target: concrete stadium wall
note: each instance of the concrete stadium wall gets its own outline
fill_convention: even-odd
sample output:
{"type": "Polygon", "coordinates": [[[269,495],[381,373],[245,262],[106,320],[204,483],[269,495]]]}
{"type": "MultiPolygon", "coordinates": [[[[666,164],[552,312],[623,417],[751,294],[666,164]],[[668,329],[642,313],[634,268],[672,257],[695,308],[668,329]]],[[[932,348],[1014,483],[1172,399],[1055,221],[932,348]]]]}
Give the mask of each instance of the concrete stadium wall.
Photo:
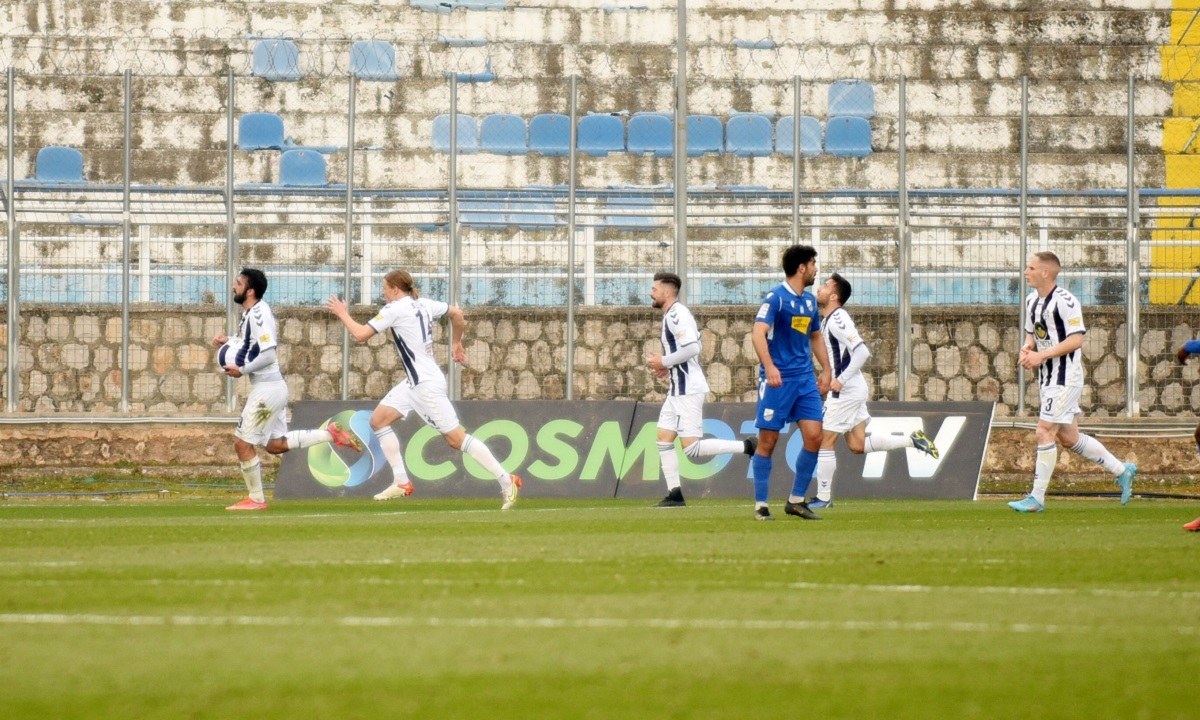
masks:
{"type": "MultiPolygon", "coordinates": [[[[17,0],[0,20],[5,39],[0,57],[22,73],[18,83],[17,176],[29,176],[37,148],[54,143],[82,147],[89,180],[112,181],[121,177],[121,82],[115,74],[128,67],[135,71],[134,179],[146,183],[220,185],[225,175],[225,66],[239,73],[236,112],[279,111],[297,142],[322,145],[345,144],[348,48],[353,38],[383,38],[396,44],[402,77],[396,82],[359,83],[357,144],[380,146],[357,160],[356,184],[381,187],[444,186],[446,158],[431,151],[431,118],[449,109],[446,70],[477,70],[485,57],[491,57],[497,81],[463,86],[458,109],[470,114],[566,112],[566,76],[581,76],[580,112],[669,110],[673,105],[675,15],[672,2],[645,2],[646,11],[604,11],[614,3],[543,0],[496,12],[429,13],[397,0],[370,2],[134,2],[130,0],[17,0]],[[253,37],[294,36],[306,77],[296,82],[270,82],[248,77],[253,37]],[[486,48],[453,48],[437,42],[438,37],[486,38],[486,48]]],[[[900,75],[908,77],[908,182],[915,187],[1016,187],[1021,75],[1031,76],[1030,185],[1047,188],[1122,187],[1125,182],[1126,90],[1131,73],[1135,80],[1136,175],[1140,185],[1162,185],[1162,119],[1172,112],[1172,87],[1161,79],[1161,46],[1170,44],[1170,3],[1165,0],[1062,0],[1056,2],[831,0],[814,9],[786,0],[753,3],[717,0],[689,4],[689,112],[726,116],[733,110],[791,114],[793,76],[801,76],[804,113],[825,117],[825,90],[832,81],[851,76],[875,84],[877,115],[872,121],[874,154],[861,160],[821,157],[804,160],[805,184],[814,189],[896,186],[900,75]],[[780,46],[767,51],[736,48],[733,41],[767,38],[780,46]]],[[[516,186],[566,182],[566,163],[553,158],[468,158],[461,169],[463,186],[516,186]]],[[[689,183],[791,185],[791,161],[780,156],[748,159],[714,156],[689,159],[689,183]]],[[[585,185],[670,182],[671,160],[623,156],[581,161],[580,182],[585,185]]],[[[273,181],[276,163],[271,153],[237,154],[238,182],[273,181]]],[[[331,156],[330,180],[346,180],[344,153],[331,156]]]]}

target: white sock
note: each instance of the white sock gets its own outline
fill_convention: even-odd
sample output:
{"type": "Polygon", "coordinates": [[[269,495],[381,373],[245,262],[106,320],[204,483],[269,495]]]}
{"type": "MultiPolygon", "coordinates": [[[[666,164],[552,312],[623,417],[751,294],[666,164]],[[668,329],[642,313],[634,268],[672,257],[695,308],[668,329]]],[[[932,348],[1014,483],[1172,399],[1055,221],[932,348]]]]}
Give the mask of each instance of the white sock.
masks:
{"type": "Polygon", "coordinates": [[[681,484],[679,469],[679,464],[675,449],[675,443],[673,442],[658,442],[657,447],[660,458],[660,463],[664,479],[669,492],[670,491],[680,488],[681,484]]]}
{"type": "Polygon", "coordinates": [[[389,426],[375,431],[375,435],[380,444],[382,451],[392,470],[395,485],[404,485],[410,483],[403,461],[402,451],[400,442],[393,429],[389,426]]]}
{"type": "Polygon", "coordinates": [[[817,476],[817,500],[831,501],[832,483],[836,467],[836,452],[832,450],[822,450],[818,451],[817,476]]]}
{"type": "Polygon", "coordinates": [[[332,439],[331,435],[327,430],[321,429],[311,429],[309,430],[295,430],[287,432],[284,436],[289,450],[308,448],[319,444],[323,442],[330,442],[332,439]]]}
{"type": "Polygon", "coordinates": [[[893,434],[871,434],[866,437],[864,443],[864,453],[880,451],[889,451],[893,449],[913,446],[911,437],[907,435],[893,434]]]}
{"type": "Polygon", "coordinates": [[[688,458],[709,457],[721,454],[739,454],[744,452],[744,442],[740,440],[724,440],[712,438],[698,440],[683,449],[688,458]]]}
{"type": "Polygon", "coordinates": [[[1094,438],[1081,433],[1079,440],[1070,450],[1089,460],[1101,465],[1112,475],[1117,476],[1124,472],[1124,464],[1109,452],[1104,445],[1094,438]]]}
{"type": "Polygon", "coordinates": [[[462,452],[470,456],[496,478],[502,490],[506,493],[511,489],[511,476],[499,463],[485,443],[468,434],[464,438],[462,452]]]}
{"type": "Polygon", "coordinates": [[[241,470],[248,492],[248,496],[253,500],[260,503],[265,503],[265,497],[261,476],[261,464],[260,460],[257,456],[251,460],[240,463],[241,470]]]}
{"type": "Polygon", "coordinates": [[[1046,492],[1056,465],[1058,451],[1057,444],[1051,444],[1047,446],[1039,446],[1037,450],[1035,469],[1035,475],[1033,488],[1030,494],[1040,503],[1044,504],[1046,492]]]}

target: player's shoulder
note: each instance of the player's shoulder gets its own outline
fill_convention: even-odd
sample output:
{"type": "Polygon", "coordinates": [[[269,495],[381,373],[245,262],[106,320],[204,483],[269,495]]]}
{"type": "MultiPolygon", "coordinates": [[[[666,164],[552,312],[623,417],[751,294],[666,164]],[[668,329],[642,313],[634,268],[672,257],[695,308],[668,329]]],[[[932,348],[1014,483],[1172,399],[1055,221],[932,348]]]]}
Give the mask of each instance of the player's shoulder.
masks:
{"type": "Polygon", "coordinates": [[[1057,285],[1053,291],[1053,296],[1056,301],[1057,302],[1065,304],[1071,307],[1076,307],[1079,303],[1079,302],[1075,295],[1065,288],[1057,285]]]}

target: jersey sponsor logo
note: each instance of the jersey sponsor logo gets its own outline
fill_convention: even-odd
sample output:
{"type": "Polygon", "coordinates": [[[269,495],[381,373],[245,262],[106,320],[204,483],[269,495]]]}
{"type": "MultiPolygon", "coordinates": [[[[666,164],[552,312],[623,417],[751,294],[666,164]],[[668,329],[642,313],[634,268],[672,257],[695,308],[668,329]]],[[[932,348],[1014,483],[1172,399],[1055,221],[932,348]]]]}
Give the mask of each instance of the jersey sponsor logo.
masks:
{"type": "Polygon", "coordinates": [[[1068,324],[1072,326],[1077,327],[1082,326],[1082,319],[1078,317],[1073,317],[1068,320],[1068,324]]]}
{"type": "Polygon", "coordinates": [[[259,337],[260,343],[265,343],[270,342],[271,338],[270,333],[265,333],[259,337]]]}
{"type": "Polygon", "coordinates": [[[806,334],[808,331],[811,319],[809,316],[797,316],[792,318],[791,327],[795,330],[801,333],[806,334]]]}
{"type": "Polygon", "coordinates": [[[375,315],[369,322],[373,323],[382,321],[383,319],[382,313],[378,313],[380,314],[375,315]]]}

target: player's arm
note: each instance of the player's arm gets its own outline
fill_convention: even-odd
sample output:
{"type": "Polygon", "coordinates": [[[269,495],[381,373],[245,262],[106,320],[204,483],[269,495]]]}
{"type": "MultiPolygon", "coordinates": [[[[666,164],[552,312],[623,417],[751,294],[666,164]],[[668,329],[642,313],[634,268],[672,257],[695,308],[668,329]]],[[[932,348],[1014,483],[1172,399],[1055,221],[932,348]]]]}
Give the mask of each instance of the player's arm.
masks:
{"type": "Polygon", "coordinates": [[[826,392],[830,388],[832,380],[832,374],[831,365],[821,330],[815,330],[810,333],[809,342],[814,356],[820,364],[822,369],[818,379],[818,388],[822,393],[826,392]]]}
{"type": "Polygon", "coordinates": [[[840,374],[832,379],[830,389],[836,392],[840,392],[846,382],[862,369],[870,356],[870,352],[865,343],[861,342],[851,350],[850,361],[840,374]]]}
{"type": "Polygon", "coordinates": [[[375,335],[377,331],[371,325],[358,323],[350,314],[348,308],[348,302],[332,294],[325,302],[325,307],[333,313],[343,324],[356,341],[361,342],[368,340],[375,335]]]}
{"type": "Polygon", "coordinates": [[[1196,354],[1200,354],[1200,340],[1191,340],[1187,342],[1177,350],[1176,356],[1179,363],[1185,363],[1189,355],[1196,354]]]}
{"type": "Polygon", "coordinates": [[[1022,353],[1022,365],[1028,369],[1033,369],[1041,365],[1047,360],[1069,354],[1081,348],[1084,342],[1084,332],[1078,332],[1069,335],[1057,344],[1043,351],[1030,350],[1026,353],[1022,353]]]}
{"type": "Polygon", "coordinates": [[[768,385],[772,387],[780,387],[782,383],[781,375],[771,358],[768,340],[769,325],[764,322],[755,322],[751,335],[752,344],[759,360],[764,369],[765,377],[768,385]]]}
{"type": "Polygon", "coordinates": [[[462,343],[465,332],[466,325],[465,316],[460,307],[451,304],[447,309],[446,315],[449,320],[451,328],[451,356],[456,363],[465,364],[466,360],[466,356],[465,349],[462,343]]]}
{"type": "Polygon", "coordinates": [[[232,377],[239,377],[256,372],[268,366],[272,363],[276,361],[276,347],[272,346],[260,351],[258,355],[251,361],[244,363],[241,367],[232,365],[226,368],[226,374],[232,377]]]}

